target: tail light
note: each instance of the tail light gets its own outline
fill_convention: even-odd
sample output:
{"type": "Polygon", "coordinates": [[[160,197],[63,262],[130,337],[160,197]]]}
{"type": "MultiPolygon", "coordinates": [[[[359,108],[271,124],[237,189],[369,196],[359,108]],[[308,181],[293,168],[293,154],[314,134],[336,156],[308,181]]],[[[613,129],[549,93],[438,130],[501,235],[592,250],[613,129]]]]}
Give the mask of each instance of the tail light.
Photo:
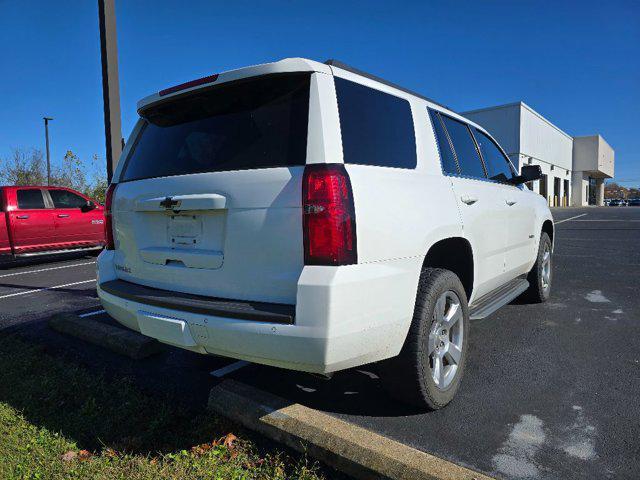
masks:
{"type": "Polygon", "coordinates": [[[115,247],[113,231],[112,210],[113,197],[117,184],[111,183],[106,191],[105,198],[105,206],[104,210],[105,220],[105,232],[106,242],[105,249],[114,251],[115,247]]]}
{"type": "Polygon", "coordinates": [[[305,166],[303,181],[303,214],[304,260],[306,265],[345,265],[357,263],[357,246],[355,216],[353,196],[349,177],[343,164],[315,164],[305,166]]]}

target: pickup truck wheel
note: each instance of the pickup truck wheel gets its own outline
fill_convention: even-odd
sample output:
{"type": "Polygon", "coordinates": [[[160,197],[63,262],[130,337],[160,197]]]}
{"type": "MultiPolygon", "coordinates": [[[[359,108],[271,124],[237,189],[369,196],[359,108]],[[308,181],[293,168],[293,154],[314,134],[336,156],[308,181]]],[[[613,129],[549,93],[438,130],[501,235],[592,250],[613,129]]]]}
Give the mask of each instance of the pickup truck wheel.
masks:
{"type": "Polygon", "coordinates": [[[530,285],[528,289],[523,293],[522,298],[526,301],[533,303],[543,303],[549,298],[551,289],[552,274],[551,251],[551,242],[547,233],[542,232],[539,244],[538,256],[536,262],[528,275],[527,279],[530,285]]]}
{"type": "Polygon", "coordinates": [[[435,268],[425,268],[422,273],[419,284],[414,314],[407,338],[399,355],[381,364],[383,385],[394,397],[423,409],[435,410],[443,407],[451,401],[457,392],[464,371],[469,332],[469,317],[466,293],[458,277],[451,271],[435,268]]]}

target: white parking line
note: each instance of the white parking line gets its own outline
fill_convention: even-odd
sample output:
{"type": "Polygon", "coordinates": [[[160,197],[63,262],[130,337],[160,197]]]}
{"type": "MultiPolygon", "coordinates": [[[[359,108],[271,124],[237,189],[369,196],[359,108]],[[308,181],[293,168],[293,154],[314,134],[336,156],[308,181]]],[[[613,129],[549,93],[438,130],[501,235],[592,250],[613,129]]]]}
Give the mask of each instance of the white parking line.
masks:
{"type": "Polygon", "coordinates": [[[227,374],[237,370],[246,366],[250,364],[250,362],[244,361],[238,361],[228,365],[219,369],[210,372],[210,375],[220,378],[227,374]]]}
{"type": "Polygon", "coordinates": [[[90,262],[75,264],[61,266],[48,268],[33,270],[17,272],[6,274],[0,275],[0,278],[25,274],[33,273],[37,273],[54,270],[69,268],[80,266],[95,264],[97,262],[93,261],[94,262],[90,262]]]}
{"type": "Polygon", "coordinates": [[[79,315],[80,318],[82,318],[97,315],[102,313],[106,313],[107,312],[103,309],[101,310],[95,311],[82,314],[79,315]]]}
{"type": "Polygon", "coordinates": [[[555,222],[555,225],[557,225],[561,223],[576,219],[582,217],[588,214],[584,213],[579,215],[555,222]]]}
{"type": "Polygon", "coordinates": [[[25,295],[37,293],[44,291],[53,290],[66,287],[83,284],[97,281],[96,279],[92,279],[88,280],[59,285],[55,286],[49,287],[33,290],[14,293],[6,295],[0,296],[0,299],[3,299],[12,297],[25,295]]]}

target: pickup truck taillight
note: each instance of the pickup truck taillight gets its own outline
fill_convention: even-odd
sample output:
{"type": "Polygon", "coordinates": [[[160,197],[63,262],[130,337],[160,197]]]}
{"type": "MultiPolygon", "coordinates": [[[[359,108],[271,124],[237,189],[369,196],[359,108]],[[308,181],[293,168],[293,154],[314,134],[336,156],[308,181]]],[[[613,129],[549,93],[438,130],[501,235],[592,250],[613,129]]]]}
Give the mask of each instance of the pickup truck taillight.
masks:
{"type": "Polygon", "coordinates": [[[306,265],[327,265],[332,266],[353,264],[357,263],[357,249],[355,215],[352,190],[349,176],[342,164],[314,164],[305,166],[303,178],[303,217],[304,261],[306,265]]]}
{"type": "Polygon", "coordinates": [[[115,247],[113,231],[112,212],[112,207],[113,197],[117,184],[110,184],[106,191],[105,198],[105,206],[104,210],[105,220],[105,232],[106,242],[105,249],[114,251],[115,247]]]}

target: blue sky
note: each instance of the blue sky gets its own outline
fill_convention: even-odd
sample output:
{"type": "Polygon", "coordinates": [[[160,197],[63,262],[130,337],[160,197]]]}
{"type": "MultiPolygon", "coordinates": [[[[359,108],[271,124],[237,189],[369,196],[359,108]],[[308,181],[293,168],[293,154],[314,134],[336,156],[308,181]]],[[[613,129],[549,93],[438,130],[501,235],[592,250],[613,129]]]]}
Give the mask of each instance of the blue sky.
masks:
{"type": "MultiPolygon", "coordinates": [[[[638,1],[522,2],[476,1],[472,2],[278,1],[116,1],[117,12],[123,134],[128,137],[136,118],[136,100],[161,88],[223,70],[297,56],[321,60],[336,58],[429,96],[459,111],[523,100],[572,136],[600,133],[616,150],[616,179],[630,185],[640,185],[640,7],[638,1]]],[[[9,155],[13,147],[44,147],[42,115],[54,116],[51,126],[52,158],[58,162],[69,148],[88,161],[94,153],[105,159],[97,1],[0,1],[0,154],[0,158],[9,155]]]]}

